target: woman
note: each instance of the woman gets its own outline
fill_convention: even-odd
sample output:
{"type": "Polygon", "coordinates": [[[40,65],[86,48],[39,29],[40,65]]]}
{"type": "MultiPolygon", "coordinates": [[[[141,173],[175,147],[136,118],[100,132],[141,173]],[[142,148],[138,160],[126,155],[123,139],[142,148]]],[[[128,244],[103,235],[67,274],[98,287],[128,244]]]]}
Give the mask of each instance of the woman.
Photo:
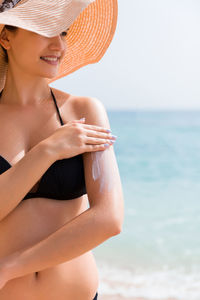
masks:
{"type": "MultiPolygon", "coordinates": [[[[18,22],[17,13],[24,11],[27,19],[32,11],[47,12],[45,1],[29,0],[0,14],[0,23],[7,24],[2,21],[4,16],[12,15],[12,26],[3,26],[0,36],[0,44],[6,60],[0,62],[0,86],[1,90],[0,105],[0,196],[0,300],[88,300],[97,299],[99,282],[96,264],[91,250],[109,238],[120,233],[123,221],[123,197],[118,169],[112,145],[116,139],[111,132],[106,112],[100,101],[94,98],[75,96],[49,87],[49,83],[89,63],[80,59],[82,54],[79,50],[79,66],[75,61],[78,51],[70,45],[70,32],[72,41],[76,35],[73,30],[77,25],[77,1],[71,1],[71,10],[65,5],[59,10],[74,18],[73,22],[54,27],[67,29],[54,35],[55,29],[47,36],[38,33],[38,25],[34,28],[35,24],[25,27],[13,26],[14,21],[18,22]],[[44,5],[40,10],[34,10],[34,3],[44,5]],[[71,53],[75,55],[70,59],[71,65],[66,63],[71,53]],[[5,65],[7,72],[4,79],[5,65]]],[[[79,7],[82,16],[87,17],[88,11],[79,7]]],[[[103,1],[98,1],[96,8],[103,5],[103,1]]],[[[112,39],[109,35],[106,48],[112,39]]],[[[93,13],[88,18],[88,22],[94,17],[93,13]]],[[[51,17],[55,14],[55,7],[51,17]]],[[[44,25],[45,19],[41,19],[44,25]]]]}

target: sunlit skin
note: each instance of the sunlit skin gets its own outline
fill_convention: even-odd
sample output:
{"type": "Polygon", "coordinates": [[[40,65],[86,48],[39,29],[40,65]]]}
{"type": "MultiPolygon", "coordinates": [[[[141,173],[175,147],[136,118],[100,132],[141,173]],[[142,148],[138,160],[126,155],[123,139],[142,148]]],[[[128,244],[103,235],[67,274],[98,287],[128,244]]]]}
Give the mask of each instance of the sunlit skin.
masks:
{"type": "Polygon", "coordinates": [[[0,44],[7,50],[9,61],[6,82],[0,103],[13,104],[24,106],[31,104],[36,105],[43,99],[50,97],[49,87],[45,78],[52,78],[57,75],[59,66],[67,50],[64,40],[64,36],[62,33],[57,36],[49,38],[21,28],[18,28],[16,32],[9,31],[4,27],[0,36],[0,44]],[[58,66],[48,64],[39,58],[42,56],[47,56],[50,55],[55,55],[61,57],[58,66]],[[11,85],[13,89],[9,89],[11,85]]]}
{"type": "MultiPolygon", "coordinates": [[[[9,63],[5,87],[0,102],[0,123],[1,129],[0,138],[5,141],[1,147],[0,153],[13,165],[23,157],[26,151],[45,138],[49,136],[60,126],[47,82],[45,78],[52,78],[57,75],[59,66],[49,64],[40,59],[41,56],[55,55],[61,56],[59,65],[67,51],[63,33],[52,38],[48,38],[26,30],[19,28],[15,33],[4,29],[1,35],[0,43],[7,50],[9,63]]],[[[0,290],[0,299],[5,300],[23,300],[27,299],[48,300],[64,297],[68,299],[93,298],[96,292],[98,284],[98,276],[95,261],[90,251],[72,260],[41,272],[28,275],[9,281],[4,288],[0,290]],[[50,286],[54,286],[54,291],[43,296],[43,291],[47,290],[50,286]]],[[[26,245],[35,244],[46,237],[64,224],[88,209],[88,200],[86,195],[69,201],[57,201],[45,198],[36,198],[23,201],[0,223],[0,232],[1,238],[0,257],[4,258],[10,253],[14,253],[16,249],[23,249],[26,245]],[[9,243],[5,242],[12,231],[12,238],[9,243]],[[31,232],[25,228],[33,228],[31,232]]],[[[70,101],[65,100],[71,98],[69,94],[53,89],[59,106],[66,107],[61,115],[64,121],[77,119],[77,110],[70,107],[70,101]]],[[[1,281],[1,288],[6,284],[1,281]]]]}
{"type": "MultiPolygon", "coordinates": [[[[1,245],[0,250],[0,267],[5,257],[21,249],[36,245],[39,241],[43,241],[45,247],[49,235],[55,234],[56,241],[51,243],[42,259],[42,252],[38,251],[39,265],[47,259],[52,267],[37,268],[34,259],[37,255],[31,256],[30,261],[33,267],[30,272],[20,273],[19,277],[15,276],[15,270],[9,270],[8,282],[0,275],[0,300],[57,300],[92,300],[98,289],[99,282],[97,266],[93,254],[90,250],[110,237],[119,233],[123,217],[123,199],[119,174],[113,148],[109,146],[106,150],[106,164],[102,161],[97,161],[101,167],[101,172],[96,179],[92,178],[92,171],[93,161],[90,151],[83,153],[83,157],[87,194],[77,198],[65,201],[43,198],[31,198],[23,201],[0,222],[1,245]],[[74,258],[65,259],[61,264],[56,262],[64,248],[64,253],[74,258]],[[58,237],[56,231],[60,228],[64,230],[64,239],[58,237]],[[55,259],[50,259],[48,254],[51,250],[55,255],[55,259]],[[101,177],[112,183],[112,188],[110,191],[110,183],[100,181],[101,177]],[[62,248],[61,243],[67,241],[62,248]],[[89,203],[91,208],[87,209],[89,203]]],[[[59,64],[67,53],[67,48],[64,36],[62,34],[49,38],[20,28],[15,33],[4,29],[0,36],[0,43],[8,51],[9,66],[5,86],[0,101],[0,140],[5,142],[0,145],[0,155],[7,158],[12,166],[16,163],[33,147],[49,137],[61,127],[46,78],[54,78],[58,73],[59,65],[52,65],[43,61],[39,57],[52,55],[61,56],[59,64]]],[[[80,125],[84,128],[90,127],[89,137],[100,138],[97,131],[92,132],[92,125],[110,129],[109,121],[102,104],[92,98],[74,96],[53,88],[64,123],[86,117],[86,124],[80,125]]],[[[30,266],[21,262],[22,267],[30,266]]],[[[101,138],[105,138],[103,130],[101,138]]],[[[107,139],[112,137],[106,133],[107,139]]]]}

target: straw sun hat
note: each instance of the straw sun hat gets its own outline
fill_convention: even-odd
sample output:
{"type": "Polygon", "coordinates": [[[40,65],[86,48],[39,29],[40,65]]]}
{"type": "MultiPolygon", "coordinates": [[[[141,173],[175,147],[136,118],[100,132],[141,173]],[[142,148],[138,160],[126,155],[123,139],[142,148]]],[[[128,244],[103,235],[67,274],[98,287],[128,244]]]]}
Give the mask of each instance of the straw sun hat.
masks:
{"type": "MultiPolygon", "coordinates": [[[[118,11],[117,0],[0,0],[0,34],[5,24],[22,28],[39,34],[48,37],[52,37],[60,34],[69,28],[67,35],[64,38],[67,45],[67,50],[62,62],[59,67],[58,73],[56,77],[47,80],[48,84],[62,77],[67,75],[88,64],[95,63],[99,61],[105,53],[113,38],[116,28],[118,11]]],[[[6,61],[6,54],[0,44],[0,92],[4,88],[8,63],[6,61]]]]}

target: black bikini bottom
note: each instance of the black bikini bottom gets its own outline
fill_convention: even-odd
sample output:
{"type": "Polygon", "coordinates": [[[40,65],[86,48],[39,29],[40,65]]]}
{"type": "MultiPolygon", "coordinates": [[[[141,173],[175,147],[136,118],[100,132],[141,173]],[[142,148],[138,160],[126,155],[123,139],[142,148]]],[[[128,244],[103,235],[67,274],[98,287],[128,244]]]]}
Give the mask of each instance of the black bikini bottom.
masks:
{"type": "Polygon", "coordinates": [[[93,300],[97,300],[98,294],[97,292],[93,300]]]}

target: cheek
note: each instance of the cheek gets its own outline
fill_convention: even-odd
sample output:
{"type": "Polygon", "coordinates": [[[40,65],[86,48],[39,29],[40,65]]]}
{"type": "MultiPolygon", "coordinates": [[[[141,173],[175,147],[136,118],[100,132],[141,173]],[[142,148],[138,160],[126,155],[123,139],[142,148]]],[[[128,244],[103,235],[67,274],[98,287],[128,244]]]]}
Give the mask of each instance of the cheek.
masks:
{"type": "Polygon", "coordinates": [[[38,68],[40,61],[33,48],[32,50],[31,47],[30,48],[22,49],[24,50],[20,52],[22,53],[16,58],[16,63],[21,70],[26,73],[37,73],[38,68]]]}
{"type": "Polygon", "coordinates": [[[22,52],[20,56],[20,61],[21,65],[25,67],[25,68],[29,68],[30,66],[32,67],[37,63],[36,58],[34,53],[31,49],[27,49],[27,50],[22,52]]]}
{"type": "Polygon", "coordinates": [[[24,43],[24,41],[20,43],[20,41],[16,43],[15,42],[14,52],[14,56],[17,62],[22,63],[22,64],[29,63],[33,58],[34,50],[31,44],[30,46],[28,42],[24,43]]]}
{"type": "Polygon", "coordinates": [[[33,42],[32,44],[24,49],[21,56],[21,61],[24,66],[33,68],[37,66],[38,68],[38,63],[40,63],[41,62],[40,57],[40,53],[38,49],[39,48],[34,47],[34,46],[33,42]]]}

